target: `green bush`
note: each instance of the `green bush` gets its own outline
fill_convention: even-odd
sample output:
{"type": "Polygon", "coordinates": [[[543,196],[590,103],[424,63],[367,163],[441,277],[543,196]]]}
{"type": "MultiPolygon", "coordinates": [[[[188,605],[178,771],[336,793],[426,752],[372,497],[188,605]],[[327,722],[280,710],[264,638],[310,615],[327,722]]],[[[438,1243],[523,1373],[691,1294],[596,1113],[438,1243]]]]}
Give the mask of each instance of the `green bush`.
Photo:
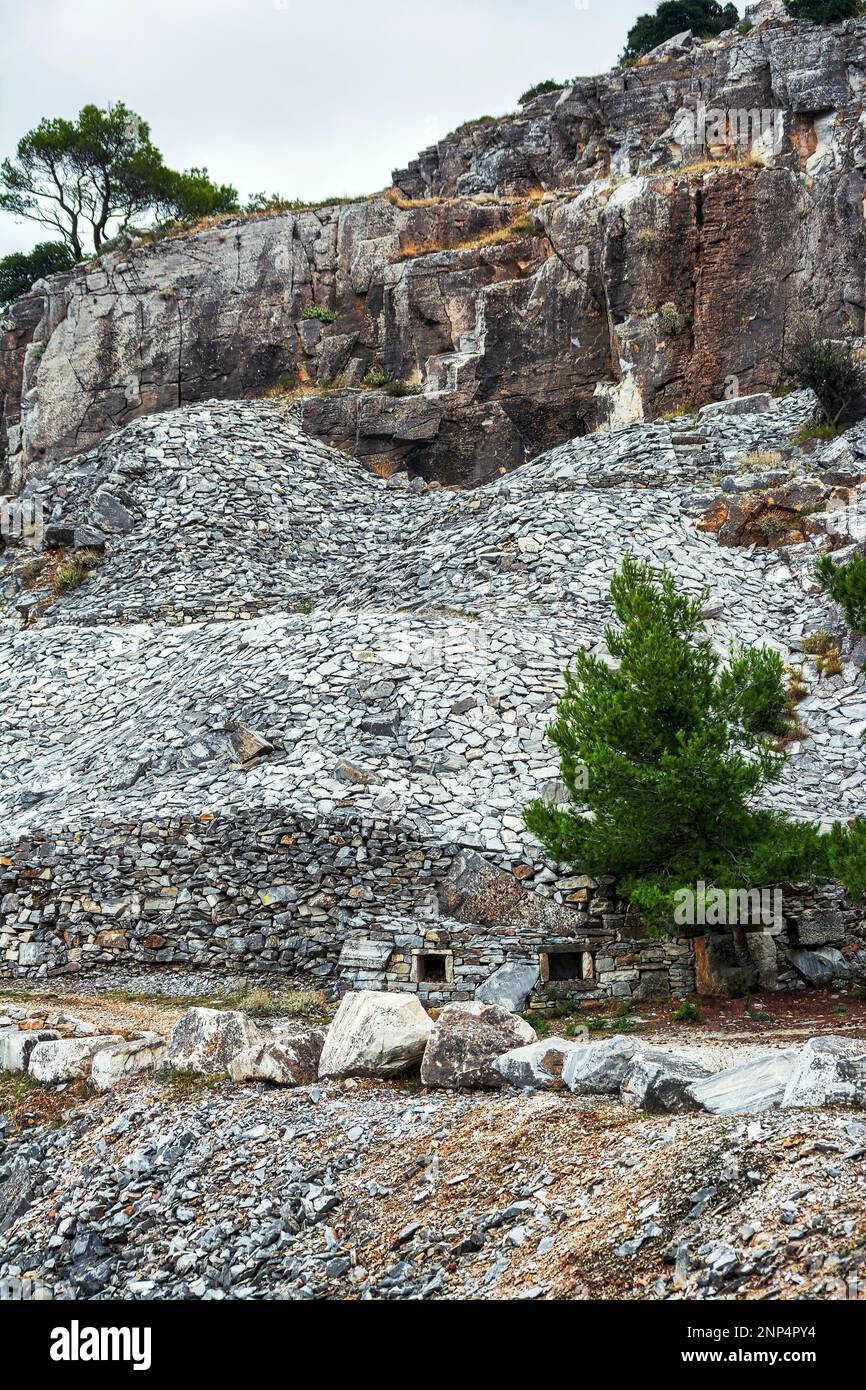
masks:
{"type": "Polygon", "coordinates": [[[38,243],[30,253],[12,253],[0,259],[0,307],[7,305],[28,292],[35,281],[47,276],[71,268],[75,263],[75,258],[64,241],[38,243]]]}
{"type": "Polygon", "coordinates": [[[310,305],[305,308],[301,315],[302,320],[316,320],[326,323],[333,323],[337,318],[336,312],[332,309],[323,306],[315,305],[310,305]]]}
{"type": "Polygon", "coordinates": [[[723,7],[715,0],[662,0],[654,14],[641,14],[629,31],[622,58],[628,62],[632,62],[675,35],[689,29],[699,37],[710,37],[738,25],[739,14],[735,6],[729,2],[723,7]]]}
{"type": "Polygon", "coordinates": [[[562,82],[558,82],[552,79],[547,79],[536,84],[525,91],[518,99],[519,104],[522,108],[538,96],[561,90],[568,84],[562,82]]]}
{"type": "Polygon", "coordinates": [[[677,1022],[695,1022],[699,1020],[700,1016],[698,1007],[690,1001],[684,1001],[674,1012],[672,1016],[673,1020],[677,1022]]]}
{"type": "Polygon", "coordinates": [[[781,664],[775,653],[760,648],[736,653],[726,671],[702,632],[706,592],[693,597],[678,592],[673,576],[626,557],[610,586],[618,626],[604,629],[608,649],[619,664],[614,668],[599,658],[580,651],[565,676],[566,686],[548,735],[559,751],[561,774],[572,804],[563,808],[538,799],[525,808],[525,824],[553,857],[592,875],[611,873],[619,879],[619,891],[637,906],[653,934],[664,935],[673,916],[676,890],[702,881],[724,889],[761,887],[781,882],[807,880],[826,869],[827,846],[812,825],[791,822],[776,812],[750,809],[750,800],[780,772],[784,759],[767,738],[778,730],[785,701],[781,664]]]}
{"type": "Polygon", "coordinates": [[[837,426],[851,403],[864,389],[864,375],[862,367],[854,358],[853,345],[849,342],[836,342],[818,337],[814,334],[806,334],[796,341],[787,366],[790,373],[799,386],[812,389],[817,397],[827,423],[832,427],[837,426]]]}
{"type": "Polygon", "coordinates": [[[825,24],[833,23],[857,16],[862,13],[861,0],[785,0],[786,8],[789,14],[794,18],[825,24]]]}
{"type": "Polygon", "coordinates": [[[848,561],[837,566],[829,555],[821,555],[815,566],[815,574],[818,581],[831,597],[842,608],[848,627],[859,633],[866,632],[866,556],[856,552],[848,561]]]}
{"type": "Polygon", "coordinates": [[[418,395],[422,393],[423,387],[420,383],[403,380],[390,383],[385,388],[385,393],[390,396],[400,398],[418,395]]]}
{"type": "Polygon", "coordinates": [[[682,331],[683,321],[674,303],[669,301],[663,304],[659,310],[659,318],[662,329],[667,335],[676,335],[682,331]]]}
{"type": "Polygon", "coordinates": [[[85,549],[63,558],[53,575],[51,583],[55,594],[59,596],[72,591],[79,587],[102,561],[103,557],[100,551],[85,549]]]}
{"type": "Polygon", "coordinates": [[[371,388],[379,388],[387,386],[393,383],[394,379],[394,375],[393,371],[376,368],[372,368],[366,372],[362,380],[362,385],[371,388]]]}

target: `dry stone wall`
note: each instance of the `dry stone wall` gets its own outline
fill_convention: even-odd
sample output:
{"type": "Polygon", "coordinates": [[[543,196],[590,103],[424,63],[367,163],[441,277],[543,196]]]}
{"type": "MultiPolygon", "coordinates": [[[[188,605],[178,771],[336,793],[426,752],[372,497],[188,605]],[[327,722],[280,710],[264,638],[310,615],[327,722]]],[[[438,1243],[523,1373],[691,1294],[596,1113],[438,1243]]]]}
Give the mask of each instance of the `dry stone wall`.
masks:
{"type": "Polygon", "coordinates": [[[283,972],[326,987],[410,990],[429,1002],[468,998],[506,960],[536,961],[545,952],[594,957],[586,978],[553,981],[543,994],[624,998],[688,992],[694,987],[691,944],[647,942],[614,893],[613,885],[526,864],[519,871],[539,880],[534,889],[471,851],[470,866],[509,888],[493,915],[472,902],[464,912],[445,886],[462,850],[424,840],[387,821],[344,820],[316,821],[295,815],[262,814],[96,827],[74,834],[32,836],[3,857],[0,944],[0,973],[7,976],[179,964],[232,971],[283,972]]]}
{"type": "Polygon", "coordinates": [[[666,943],[647,939],[636,916],[616,896],[614,881],[558,872],[540,862],[497,867],[494,856],[425,840],[395,823],[346,817],[317,822],[297,815],[254,814],[228,817],[182,817],[172,821],[93,827],[75,834],[36,834],[3,856],[0,943],[0,977],[181,965],[228,972],[283,973],[332,990],[370,989],[412,992],[429,1004],[470,998],[507,961],[541,966],[532,1000],[541,1005],[606,998],[635,1001],[692,993],[743,992],[753,985],[796,987],[811,976],[801,966],[815,960],[826,969],[823,984],[850,970],[839,948],[860,951],[863,915],[831,890],[788,896],[784,931],[748,933],[751,959],[738,960],[729,935],[692,930],[666,943]]]}

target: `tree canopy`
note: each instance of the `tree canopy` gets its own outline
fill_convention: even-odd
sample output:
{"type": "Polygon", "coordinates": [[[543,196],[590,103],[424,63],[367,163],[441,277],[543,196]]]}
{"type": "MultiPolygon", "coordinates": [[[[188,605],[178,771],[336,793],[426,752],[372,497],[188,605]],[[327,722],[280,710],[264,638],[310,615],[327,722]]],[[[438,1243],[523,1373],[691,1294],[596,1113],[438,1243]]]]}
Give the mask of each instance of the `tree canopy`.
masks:
{"type": "Polygon", "coordinates": [[[825,24],[837,22],[860,15],[863,11],[861,0],[785,0],[786,8],[789,14],[794,18],[825,24]]]}
{"type": "Polygon", "coordinates": [[[163,220],[179,220],[235,210],[238,192],[230,186],[212,184],[205,169],[194,169],[181,173],[169,169],[150,137],[149,125],[121,102],[103,109],[91,104],[84,107],[76,120],[46,118],[19,140],[15,157],[0,163],[0,209],[50,228],[62,238],[77,261],[83,257],[89,240],[97,253],[113,231],[126,229],[136,217],[154,215],[163,220]]]}
{"type": "Polygon", "coordinates": [[[715,0],[662,0],[654,14],[641,14],[629,31],[622,57],[626,61],[636,59],[670,38],[689,29],[698,37],[709,37],[736,26],[739,21],[739,14],[734,4],[728,3],[723,6],[715,0]]]}
{"type": "Polygon", "coordinates": [[[621,892],[635,904],[650,927],[664,933],[673,916],[676,891],[702,881],[722,889],[751,889],[833,873],[853,892],[861,893],[866,879],[866,821],[836,828],[832,836],[820,836],[816,827],[752,805],[754,797],[780,773],[785,756],[771,740],[785,732],[788,720],[782,658],[768,647],[738,648],[724,666],[702,630],[707,591],[692,597],[678,591],[673,576],[626,556],[610,587],[617,624],[604,629],[611,662],[580,651],[566,674],[566,687],[548,736],[559,751],[561,774],[570,802],[565,807],[537,799],[525,809],[525,824],[553,857],[591,875],[614,874],[621,892]]]}
{"type": "Polygon", "coordinates": [[[44,277],[70,268],[74,263],[74,257],[68,245],[63,241],[38,243],[30,253],[14,252],[0,259],[0,306],[5,306],[29,291],[34,282],[44,277]]]}

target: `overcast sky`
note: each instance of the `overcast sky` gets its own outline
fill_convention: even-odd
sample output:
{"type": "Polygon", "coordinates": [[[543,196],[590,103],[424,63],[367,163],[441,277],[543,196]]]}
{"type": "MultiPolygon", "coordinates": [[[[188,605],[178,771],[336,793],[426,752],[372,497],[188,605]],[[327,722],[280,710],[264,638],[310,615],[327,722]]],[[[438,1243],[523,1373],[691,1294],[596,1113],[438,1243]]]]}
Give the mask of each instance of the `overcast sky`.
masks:
{"type": "MultiPolygon", "coordinates": [[[[237,185],[242,198],[262,189],[310,199],[371,192],[388,186],[391,171],[468,118],[512,110],[523,89],[548,76],[560,79],[603,71],[614,61],[637,14],[655,6],[643,0],[370,0],[366,2],[305,0],[0,0],[3,63],[0,81],[0,156],[13,154],[18,139],[44,116],[75,116],[82,105],[122,100],[150,123],[152,137],[171,167],[207,166],[212,178],[237,185]]],[[[0,255],[51,237],[50,231],[0,213],[0,255]]]]}

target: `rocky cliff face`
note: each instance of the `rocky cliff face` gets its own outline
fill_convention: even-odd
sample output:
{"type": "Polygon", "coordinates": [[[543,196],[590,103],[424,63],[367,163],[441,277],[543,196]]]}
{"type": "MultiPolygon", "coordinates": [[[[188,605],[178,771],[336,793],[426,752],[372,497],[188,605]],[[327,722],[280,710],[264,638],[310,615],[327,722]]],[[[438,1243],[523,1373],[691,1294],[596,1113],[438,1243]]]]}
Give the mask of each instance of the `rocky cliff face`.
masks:
{"type": "Polygon", "coordinates": [[[38,285],[6,315],[0,340],[0,485],[11,489],[138,415],[208,398],[254,395],[278,383],[300,387],[299,417],[304,428],[390,474],[397,467],[447,482],[478,482],[600,424],[650,417],[729,393],[776,386],[787,341],[802,323],[817,318],[828,332],[863,328],[864,176],[866,160],[861,93],[866,74],[866,21],[826,29],[800,24],[759,23],[750,35],[727,34],[710,43],[674,40],[633,69],[581,81],[501,121],[469,124],[395,175],[396,192],[347,206],[235,220],[111,255],[38,285]],[[371,369],[389,375],[401,395],[363,387],[371,369]]]}

